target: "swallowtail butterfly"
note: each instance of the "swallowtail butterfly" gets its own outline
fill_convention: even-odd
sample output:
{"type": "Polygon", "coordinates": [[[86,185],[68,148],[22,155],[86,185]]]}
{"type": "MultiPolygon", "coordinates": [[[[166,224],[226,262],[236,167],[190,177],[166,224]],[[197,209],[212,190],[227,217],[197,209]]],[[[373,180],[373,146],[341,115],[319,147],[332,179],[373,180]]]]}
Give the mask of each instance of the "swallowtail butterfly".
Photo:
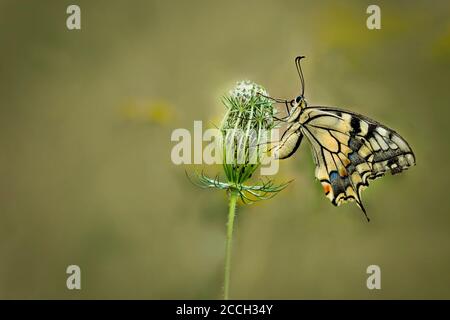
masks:
{"type": "Polygon", "coordinates": [[[361,191],[369,185],[369,180],[379,178],[389,171],[393,174],[399,173],[415,164],[415,157],[411,148],[403,138],[393,130],[365,116],[338,108],[318,106],[308,106],[304,96],[305,86],[303,74],[300,63],[303,55],[294,59],[301,82],[301,94],[291,101],[267,97],[277,102],[285,104],[288,114],[285,118],[276,120],[285,121],[288,126],[279,143],[273,150],[275,158],[282,159],[290,157],[299,147],[304,136],[310,143],[316,167],[315,176],[321,183],[326,196],[333,204],[337,206],[348,201],[355,201],[368,218],[361,200],[361,191]]]}

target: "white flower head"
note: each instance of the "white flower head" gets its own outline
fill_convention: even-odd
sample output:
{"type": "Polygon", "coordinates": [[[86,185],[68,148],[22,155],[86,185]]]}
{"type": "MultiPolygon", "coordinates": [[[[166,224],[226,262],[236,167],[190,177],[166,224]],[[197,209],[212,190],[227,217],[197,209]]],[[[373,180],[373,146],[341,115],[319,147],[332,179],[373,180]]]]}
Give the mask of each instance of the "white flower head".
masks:
{"type": "Polygon", "coordinates": [[[231,97],[241,101],[243,103],[247,103],[253,98],[257,98],[261,102],[266,103],[270,103],[270,99],[264,98],[268,96],[268,92],[261,86],[249,80],[245,80],[237,83],[236,87],[229,92],[231,97]]]}

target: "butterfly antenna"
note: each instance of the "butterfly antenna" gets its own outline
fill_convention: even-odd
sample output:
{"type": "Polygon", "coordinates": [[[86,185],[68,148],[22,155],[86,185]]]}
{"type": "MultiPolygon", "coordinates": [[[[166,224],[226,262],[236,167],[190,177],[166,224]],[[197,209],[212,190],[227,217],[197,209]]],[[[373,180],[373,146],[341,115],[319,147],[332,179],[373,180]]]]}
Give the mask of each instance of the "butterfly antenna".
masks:
{"type": "Polygon", "coordinates": [[[264,94],[258,92],[257,94],[265,98],[273,101],[277,103],[286,103],[287,101],[288,100],[282,99],[273,98],[265,95],[262,95],[264,94]]]}
{"type": "Polygon", "coordinates": [[[303,74],[300,61],[302,61],[300,60],[306,57],[304,56],[299,56],[295,58],[295,62],[296,66],[300,79],[302,88],[301,87],[302,95],[303,96],[304,96],[305,88],[305,83],[303,74]]]}

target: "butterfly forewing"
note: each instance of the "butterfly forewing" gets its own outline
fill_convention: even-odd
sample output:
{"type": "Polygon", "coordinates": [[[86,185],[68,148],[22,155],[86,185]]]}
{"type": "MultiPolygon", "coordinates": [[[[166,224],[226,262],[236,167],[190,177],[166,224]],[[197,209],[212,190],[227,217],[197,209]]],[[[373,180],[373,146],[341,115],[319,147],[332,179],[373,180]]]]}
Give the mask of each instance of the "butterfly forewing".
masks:
{"type": "Polygon", "coordinates": [[[415,164],[415,157],[407,142],[396,132],[379,123],[364,116],[337,108],[321,107],[307,107],[300,118],[301,131],[311,144],[316,165],[316,176],[321,182],[326,195],[335,206],[348,201],[355,201],[365,213],[361,200],[361,191],[369,184],[368,180],[377,178],[389,171],[393,174],[399,173],[415,164]]]}

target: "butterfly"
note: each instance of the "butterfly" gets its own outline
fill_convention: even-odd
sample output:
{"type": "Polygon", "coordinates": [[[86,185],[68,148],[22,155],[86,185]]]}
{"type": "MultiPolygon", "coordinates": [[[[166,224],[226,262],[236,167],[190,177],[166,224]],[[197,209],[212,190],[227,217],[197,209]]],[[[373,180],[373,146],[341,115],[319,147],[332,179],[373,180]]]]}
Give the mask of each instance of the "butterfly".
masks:
{"type": "Polygon", "coordinates": [[[295,59],[295,63],[301,82],[301,94],[294,99],[288,100],[266,97],[278,103],[285,103],[288,116],[277,120],[287,123],[287,128],[284,132],[279,142],[273,150],[274,157],[278,159],[286,159],[295,153],[305,136],[311,147],[316,168],[315,175],[322,185],[326,197],[336,206],[354,200],[361,209],[368,221],[370,221],[361,200],[361,192],[369,185],[369,181],[380,177],[389,171],[394,175],[399,173],[415,164],[415,156],[410,146],[398,133],[382,124],[363,115],[338,108],[319,106],[308,106],[304,95],[305,89],[305,83],[300,63],[304,56],[300,56],[295,59]]]}

